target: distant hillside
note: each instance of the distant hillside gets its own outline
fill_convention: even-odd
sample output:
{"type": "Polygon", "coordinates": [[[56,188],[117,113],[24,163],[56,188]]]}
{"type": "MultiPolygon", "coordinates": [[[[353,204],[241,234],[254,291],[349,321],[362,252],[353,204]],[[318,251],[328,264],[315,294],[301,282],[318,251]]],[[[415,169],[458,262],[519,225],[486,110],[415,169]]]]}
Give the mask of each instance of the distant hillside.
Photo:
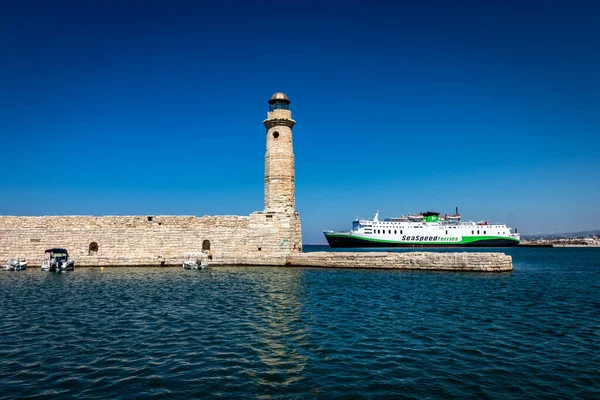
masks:
{"type": "Polygon", "coordinates": [[[521,236],[524,238],[564,238],[583,237],[596,236],[600,236],[600,230],[592,230],[588,231],[572,232],[565,233],[543,234],[525,234],[521,236]]]}

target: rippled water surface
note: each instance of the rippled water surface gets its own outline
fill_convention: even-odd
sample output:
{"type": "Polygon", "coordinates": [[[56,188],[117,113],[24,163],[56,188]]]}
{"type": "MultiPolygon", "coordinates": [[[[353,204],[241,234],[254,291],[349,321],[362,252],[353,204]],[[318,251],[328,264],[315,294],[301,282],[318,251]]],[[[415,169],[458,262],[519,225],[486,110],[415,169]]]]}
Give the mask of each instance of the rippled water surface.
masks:
{"type": "Polygon", "coordinates": [[[228,398],[251,397],[320,398],[350,396],[412,398],[600,398],[600,251],[596,249],[517,249],[506,250],[513,255],[515,269],[513,273],[490,274],[468,273],[276,268],[216,268],[206,271],[185,271],[181,269],[109,268],[103,271],[78,268],[74,273],[52,274],[36,270],[0,273],[1,312],[0,325],[0,398],[44,397],[127,398],[167,397],[190,398],[217,396],[228,398]]]}

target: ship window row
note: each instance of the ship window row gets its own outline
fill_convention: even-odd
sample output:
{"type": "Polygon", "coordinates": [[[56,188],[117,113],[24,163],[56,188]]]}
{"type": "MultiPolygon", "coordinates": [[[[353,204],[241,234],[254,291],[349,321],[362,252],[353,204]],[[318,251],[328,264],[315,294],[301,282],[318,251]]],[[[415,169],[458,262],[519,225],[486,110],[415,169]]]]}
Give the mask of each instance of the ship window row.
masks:
{"type": "MultiPolygon", "coordinates": [[[[367,234],[375,234],[373,233],[382,234],[386,234],[386,230],[377,229],[377,230],[370,231],[372,230],[365,230],[364,233],[367,234]]],[[[475,234],[475,230],[472,230],[471,233],[473,235],[477,234],[478,235],[482,232],[478,229],[475,234]]],[[[394,229],[394,234],[398,234],[398,230],[394,229]]],[[[483,235],[487,234],[487,230],[483,230],[483,235]]],[[[388,230],[387,234],[391,234],[393,232],[390,230],[388,230]]],[[[498,232],[499,236],[501,234],[505,234],[505,232],[498,232]]],[[[403,234],[403,230],[399,230],[400,234],[403,234]]],[[[445,230],[445,234],[447,235],[449,230],[445,230]]]]}
{"type": "MultiPolygon", "coordinates": [[[[383,223],[377,224],[377,222],[374,226],[385,226],[390,225],[393,227],[395,227],[404,228],[405,226],[397,224],[387,224],[383,223]]],[[[500,228],[503,226],[497,225],[485,225],[491,228],[500,228]]],[[[457,226],[449,226],[446,228],[453,229],[460,228],[457,226]]],[[[365,227],[369,227],[373,226],[373,225],[362,225],[365,227]]],[[[418,227],[423,227],[422,225],[420,226],[418,225],[414,227],[420,228],[418,227]]]]}
{"type": "MultiPolygon", "coordinates": [[[[445,228],[449,229],[466,228],[465,226],[448,226],[445,228]]],[[[382,225],[374,224],[376,225],[363,225],[363,227],[368,228],[372,227],[373,226],[378,227],[382,227],[382,225]]],[[[405,228],[405,226],[403,225],[391,225],[391,227],[401,228],[405,228]]],[[[425,226],[423,225],[415,225],[417,226],[413,226],[413,228],[422,228],[425,226]]],[[[495,226],[489,225],[490,228],[500,228],[500,226],[495,226]]]]}
{"type": "MultiPolygon", "coordinates": [[[[412,228],[424,228],[424,226],[415,226],[412,228]]],[[[457,227],[445,227],[448,229],[457,229],[457,227]]],[[[472,230],[472,234],[475,234],[475,230],[472,230]]],[[[483,232],[485,235],[487,231],[485,230],[483,232]]],[[[478,235],[480,232],[480,230],[477,230],[478,235]]],[[[404,226],[399,226],[400,228],[404,228],[404,226]]],[[[367,228],[365,229],[369,229],[371,228],[367,228]]],[[[499,234],[501,233],[499,232],[498,232],[499,234]]],[[[493,229],[493,226],[492,227],[493,229]]]]}

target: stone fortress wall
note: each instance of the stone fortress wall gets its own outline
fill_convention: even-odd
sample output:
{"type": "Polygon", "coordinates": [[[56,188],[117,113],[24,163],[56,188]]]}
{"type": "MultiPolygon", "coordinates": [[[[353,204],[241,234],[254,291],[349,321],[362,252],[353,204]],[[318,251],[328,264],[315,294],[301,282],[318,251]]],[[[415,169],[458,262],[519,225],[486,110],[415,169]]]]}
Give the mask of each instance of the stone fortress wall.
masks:
{"type": "Polygon", "coordinates": [[[17,256],[26,259],[31,266],[41,264],[46,249],[57,247],[66,248],[79,266],[108,265],[180,265],[186,252],[207,252],[215,263],[221,262],[224,257],[240,257],[265,258],[264,265],[277,264],[289,254],[301,251],[300,224],[294,215],[268,214],[259,212],[246,216],[104,216],[100,217],[86,216],[59,216],[25,217],[0,216],[0,262],[4,263],[9,259],[17,256]]]}

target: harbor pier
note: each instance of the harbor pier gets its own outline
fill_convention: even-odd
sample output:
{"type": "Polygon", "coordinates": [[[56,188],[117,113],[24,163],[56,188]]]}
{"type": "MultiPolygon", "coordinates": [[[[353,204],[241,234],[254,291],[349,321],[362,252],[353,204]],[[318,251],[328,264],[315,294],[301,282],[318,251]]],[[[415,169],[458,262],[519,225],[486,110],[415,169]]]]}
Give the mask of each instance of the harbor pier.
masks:
{"type": "Polygon", "coordinates": [[[448,253],[426,252],[330,252],[323,251],[296,254],[283,258],[261,258],[257,259],[245,258],[225,258],[212,261],[208,264],[215,267],[240,265],[253,266],[276,266],[330,268],[417,270],[443,271],[498,272],[508,272],[513,270],[512,257],[503,253],[493,252],[476,252],[470,253],[466,252],[448,253]]]}

